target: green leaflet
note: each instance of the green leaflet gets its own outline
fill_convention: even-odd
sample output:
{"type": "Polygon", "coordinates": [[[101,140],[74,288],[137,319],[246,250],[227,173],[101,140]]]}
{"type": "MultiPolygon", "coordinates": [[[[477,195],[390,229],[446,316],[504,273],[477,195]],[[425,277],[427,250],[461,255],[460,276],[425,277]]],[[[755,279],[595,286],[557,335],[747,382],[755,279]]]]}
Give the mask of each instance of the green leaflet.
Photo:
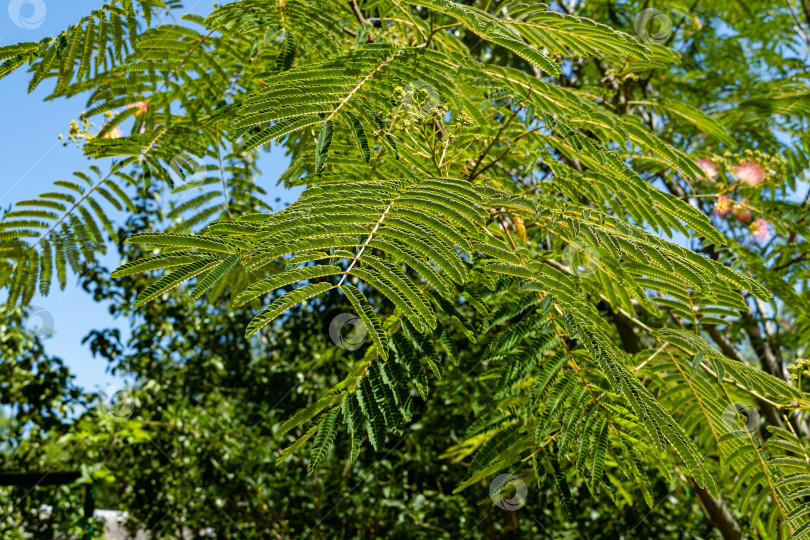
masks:
{"type": "Polygon", "coordinates": [[[379,451],[384,443],[385,439],[385,422],[383,414],[375,397],[374,392],[368,377],[363,377],[360,381],[356,393],[360,408],[364,416],[369,440],[376,452],[379,451]]]}
{"type": "Polygon", "coordinates": [[[325,163],[328,158],[330,149],[332,144],[332,139],[334,128],[333,121],[327,120],[323,125],[322,129],[318,138],[315,152],[316,156],[315,169],[316,173],[320,173],[323,169],[325,163]]]}
{"type": "Polygon", "coordinates": [[[410,342],[405,338],[403,334],[398,332],[392,336],[393,343],[395,348],[395,360],[405,368],[411,380],[424,400],[427,396],[428,390],[428,381],[423,367],[416,356],[416,352],[410,342]]]}
{"type": "Polygon", "coordinates": [[[569,487],[559,463],[557,459],[553,455],[548,458],[553,470],[553,475],[563,500],[564,508],[570,519],[575,519],[576,513],[576,507],[569,487]]]}
{"type": "Polygon", "coordinates": [[[437,328],[439,333],[438,337],[442,347],[454,365],[458,365],[459,352],[454,342],[451,338],[446,328],[440,325],[437,328]]]}
{"type": "Polygon", "coordinates": [[[599,364],[617,391],[625,396],[638,417],[642,420],[648,433],[656,446],[663,449],[664,440],[668,441],[690,470],[696,481],[711,493],[717,493],[718,489],[713,477],[709,473],[703,461],[703,457],[692,440],[686,437],[682,429],[674,420],[669,412],[650,393],[620,359],[621,354],[598,329],[579,326],[579,334],[592,356],[599,364]]]}
{"type": "Polygon", "coordinates": [[[457,256],[448,252],[448,246],[426,231],[420,230],[418,226],[411,224],[405,226],[405,222],[391,217],[381,229],[379,235],[394,238],[407,246],[426,260],[431,260],[456,283],[464,283],[467,278],[467,273],[465,268],[458,260],[457,256]],[[417,234],[408,234],[414,230],[417,234]],[[406,233],[405,229],[410,229],[406,233]]]}
{"type": "Polygon", "coordinates": [[[344,397],[341,407],[343,413],[344,421],[352,437],[351,461],[354,462],[359,454],[360,446],[360,442],[364,428],[364,420],[361,413],[361,410],[356,393],[347,393],[344,397]]]}
{"type": "Polygon", "coordinates": [[[492,257],[503,260],[516,265],[520,265],[521,261],[519,257],[513,253],[501,247],[489,244],[477,243],[474,248],[482,253],[489,255],[492,257]]]}
{"type": "MultiPolygon", "coordinates": [[[[413,309],[429,328],[433,329],[436,325],[436,316],[424,294],[404,275],[400,269],[384,260],[368,254],[363,258],[364,263],[376,269],[377,279],[383,281],[394,290],[398,297],[406,303],[409,308],[413,309]]],[[[365,273],[367,277],[372,274],[365,273]]]]}
{"type": "MultiPolygon", "coordinates": [[[[565,54],[573,54],[585,57],[594,55],[599,56],[604,54],[648,60],[650,51],[633,37],[591,20],[549,10],[541,10],[529,3],[518,3],[510,10],[511,20],[521,19],[521,24],[513,26],[525,39],[541,48],[565,54]]],[[[503,21],[511,25],[511,21],[503,21]]]]}
{"type": "Polygon", "coordinates": [[[485,443],[475,454],[470,464],[470,472],[473,473],[478,471],[490,463],[501,458],[501,453],[508,449],[512,444],[518,440],[521,427],[519,424],[509,424],[503,429],[497,432],[490,438],[485,443]]]}
{"type": "Polygon", "coordinates": [[[250,337],[277,317],[294,306],[310,298],[321,294],[331,289],[336,287],[336,285],[327,283],[318,283],[316,284],[309,284],[294,290],[276,299],[260,313],[251,320],[246,330],[245,337],[250,337]]]}
{"type": "Polygon", "coordinates": [[[679,101],[668,99],[664,99],[660,103],[638,102],[643,104],[663,107],[668,112],[692,124],[702,132],[710,135],[722,142],[728,145],[733,145],[734,141],[728,134],[725,129],[713,119],[701,110],[693,107],[683,101],[679,101]]]}
{"type": "Polygon", "coordinates": [[[785,381],[774,377],[762,371],[745,364],[729,359],[707,343],[693,334],[684,330],[675,328],[663,328],[655,331],[655,336],[680,348],[690,354],[697,355],[699,354],[709,359],[718,377],[721,378],[726,371],[730,376],[748,390],[764,396],[778,397],[785,400],[807,400],[806,396],[785,381]]]}
{"type": "Polygon", "coordinates": [[[294,453],[310,439],[315,435],[318,429],[318,425],[313,425],[305,434],[300,437],[292,444],[289,447],[285,448],[275,461],[275,466],[280,467],[286,459],[294,453]]]}
{"type": "Polygon", "coordinates": [[[359,117],[352,113],[347,113],[347,117],[350,123],[355,140],[361,152],[365,163],[369,163],[371,158],[371,151],[365,129],[359,117]]]}
{"type": "Polygon", "coordinates": [[[387,353],[388,345],[387,334],[383,331],[382,326],[373,309],[369,304],[366,298],[360,290],[349,284],[343,284],[341,288],[354,307],[355,311],[362,320],[374,343],[378,352],[382,358],[387,358],[387,353]]]}
{"type": "Polygon", "coordinates": [[[553,62],[543,54],[524,43],[518,34],[494,17],[487,13],[476,8],[457,3],[438,0],[419,0],[416,4],[444,13],[458,20],[466,27],[482,38],[504,47],[553,76],[559,75],[561,71],[558,65],[553,62]]]}
{"type": "Polygon", "coordinates": [[[351,271],[351,274],[361,279],[377,290],[392,302],[395,306],[403,311],[405,315],[412,324],[421,331],[424,331],[425,326],[423,320],[414,307],[409,298],[405,296],[394,286],[388,281],[380,277],[377,273],[371,272],[361,269],[356,268],[351,271]]]}
{"type": "Polygon", "coordinates": [[[337,275],[342,273],[342,269],[336,266],[330,265],[318,265],[316,266],[309,266],[288,271],[275,275],[269,277],[250,286],[238,295],[234,300],[234,307],[239,307],[267,293],[288,285],[302,281],[322,277],[337,275]]]}
{"type": "Polygon", "coordinates": [[[133,307],[137,308],[161,295],[166,292],[178,286],[182,283],[214,267],[219,262],[205,259],[183,266],[176,270],[166,275],[156,282],[148,287],[138,295],[133,307]]]}
{"type": "Polygon", "coordinates": [[[217,266],[195,286],[190,296],[191,301],[197,300],[209,289],[226,276],[229,271],[235,267],[242,257],[238,254],[234,254],[223,261],[217,266]]]}
{"type": "Polygon", "coordinates": [[[380,362],[375,362],[370,365],[366,373],[370,385],[375,399],[382,413],[385,424],[394,434],[401,435],[404,428],[404,424],[407,416],[403,412],[397,405],[397,400],[391,387],[385,383],[380,371],[380,362]]]}
{"type": "Polygon", "coordinates": [[[459,493],[465,489],[474,485],[483,480],[491,475],[506,469],[515,463],[519,458],[517,455],[502,461],[496,462],[478,471],[456,487],[453,491],[453,495],[459,493]]]}
{"type": "Polygon", "coordinates": [[[396,242],[391,242],[381,239],[374,239],[367,244],[371,247],[379,249],[395,257],[405,264],[414,269],[445,298],[450,298],[453,294],[449,284],[434,268],[429,262],[426,262],[416,256],[407,245],[396,242]]]}
{"type": "Polygon", "coordinates": [[[396,408],[397,413],[401,420],[398,418],[400,426],[404,426],[404,423],[411,421],[413,401],[411,398],[407,372],[402,365],[396,362],[386,362],[384,363],[376,363],[373,367],[379,371],[380,379],[385,383],[384,394],[390,406],[396,408]]]}
{"type": "Polygon", "coordinates": [[[107,211],[97,200],[99,195],[117,209],[136,210],[131,200],[116,182],[132,187],[137,183],[129,176],[121,172],[121,165],[114,164],[106,174],[94,166],[89,167],[94,176],[80,172],[74,173],[74,181],[61,180],[55,181],[53,190],[42,194],[36,199],[20,201],[0,220],[0,257],[7,266],[0,274],[0,286],[9,288],[10,303],[30,299],[38,286],[41,294],[50,292],[51,279],[55,273],[62,290],[66,283],[66,263],[75,272],[82,261],[93,261],[96,253],[104,253],[107,247],[104,232],[111,239],[117,241],[117,233],[107,215],[107,211]]]}
{"type": "Polygon", "coordinates": [[[501,274],[504,274],[517,277],[524,277],[528,278],[533,276],[532,271],[524,266],[510,263],[493,263],[486,266],[487,270],[501,274]]]}
{"type": "Polygon", "coordinates": [[[328,394],[317,401],[309,407],[300,410],[282,424],[275,433],[275,436],[279,437],[294,428],[306,422],[314,417],[326,408],[338,401],[340,397],[339,394],[328,394]]]}
{"type": "Polygon", "coordinates": [[[140,233],[132,236],[125,241],[128,243],[138,243],[164,247],[196,248],[204,251],[226,253],[237,253],[238,247],[220,238],[200,235],[195,236],[158,233],[140,233]]]}
{"type": "Polygon", "coordinates": [[[587,403],[583,404],[590,396],[587,388],[583,386],[574,392],[572,399],[569,402],[568,410],[562,419],[561,430],[562,435],[559,440],[558,446],[558,450],[561,455],[565,452],[569,450],[570,444],[575,437],[581,437],[584,435],[579,431],[579,427],[584,424],[583,419],[586,419],[596,406],[594,403],[587,403]]]}
{"type": "Polygon", "coordinates": [[[276,68],[280,71],[287,71],[292,67],[295,60],[296,50],[298,46],[293,36],[287,35],[283,43],[282,48],[276,60],[276,68]]]}
{"type": "Polygon", "coordinates": [[[591,492],[597,497],[598,492],[602,477],[607,453],[607,443],[609,424],[608,422],[604,422],[601,427],[594,440],[592,446],[592,454],[591,458],[592,466],[590,474],[590,480],[591,492]]]}
{"type": "MultiPolygon", "coordinates": [[[[294,205],[254,223],[253,217],[243,223],[223,220],[212,224],[207,234],[191,235],[144,233],[127,240],[165,248],[164,254],[151,259],[125,264],[116,275],[125,275],[161,267],[178,266],[189,257],[203,257],[202,253],[228,253],[232,256],[201,280],[191,299],[199,298],[203,292],[216,286],[218,294],[222,292],[221,280],[242,259],[247,272],[257,272],[275,261],[285,264],[288,270],[248,286],[233,302],[238,307],[278,288],[299,282],[348,272],[335,264],[288,268],[291,261],[297,264],[322,258],[319,253],[326,249],[335,254],[343,248],[357,247],[357,255],[349,260],[348,274],[359,277],[387,297],[419,331],[436,328],[436,315],[420,285],[402,272],[400,265],[407,264],[440,294],[442,309],[449,309],[458,295],[450,281],[463,283],[467,276],[465,264],[448,241],[468,249],[472,240],[480,236],[488,214],[480,205],[480,195],[463,181],[445,178],[428,178],[421,180],[358,182],[350,186],[323,184],[308,189],[294,205]],[[372,254],[372,248],[381,250],[388,255],[384,259],[372,254]]],[[[319,283],[304,286],[277,299],[252,321],[247,330],[249,336],[299,302],[327,291],[331,285],[319,283]]],[[[160,286],[176,284],[165,281],[160,286]]],[[[472,339],[475,335],[465,328],[472,339]]]]}
{"type": "Polygon", "coordinates": [[[338,427],[337,417],[340,411],[340,407],[333,407],[323,418],[319,424],[318,431],[313,444],[310,461],[308,465],[308,474],[315,472],[321,462],[326,456],[335,438],[338,427]]]}
{"type": "Polygon", "coordinates": [[[544,441],[551,423],[562,410],[569,397],[578,384],[573,373],[569,371],[563,373],[551,393],[553,397],[551,402],[547,404],[540,417],[535,433],[535,442],[539,445],[544,441]]]}

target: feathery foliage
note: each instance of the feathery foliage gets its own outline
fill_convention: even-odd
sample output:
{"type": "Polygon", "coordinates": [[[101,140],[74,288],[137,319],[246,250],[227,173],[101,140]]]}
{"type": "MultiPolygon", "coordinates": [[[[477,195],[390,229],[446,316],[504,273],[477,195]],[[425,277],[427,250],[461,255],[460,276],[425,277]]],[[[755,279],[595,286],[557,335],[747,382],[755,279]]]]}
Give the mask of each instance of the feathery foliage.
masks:
{"type": "MultiPolygon", "coordinates": [[[[738,144],[726,126],[750,114],[770,116],[791,104],[791,113],[807,118],[803,97],[782,87],[739,102],[733,110],[716,116],[670,96],[638,96],[610,104],[599,88],[565,84],[570,66],[594,57],[605,79],[650,71],[677,59],[676,53],[583,17],[526,2],[496,2],[484,9],[444,0],[345,2],[242,0],[219,7],[208,17],[186,15],[182,23],[158,24],[152,14],[173,2],[138,1],[117,0],[50,40],[0,48],[4,76],[27,62],[31,67],[31,89],[55,76],[52,99],[89,91],[87,118],[107,115],[106,126],[83,142],[87,156],[114,162],[106,175],[97,166],[31,201],[20,201],[0,221],[0,285],[9,289],[9,305],[28,304],[36,292],[47,295],[54,275],[64,289],[68,267],[75,272],[118,239],[105,207],[132,211],[132,196],[163,188],[172,202],[173,226],[128,237],[149,255],[122,264],[113,278],[149,273],[152,282],[137,292],[136,309],[180,290],[197,309],[222,297],[254,314],[244,329],[246,339],[272,334],[302,310],[317,310],[335,296],[353,308],[371,338],[367,348],[349,360],[339,382],[282,424],[276,435],[295,432],[299,438],[278,456],[277,465],[309,446],[308,473],[316,472],[340,437],[351,439],[350,461],[357,459],[365,441],[378,453],[402,435],[439,381],[473,372],[489,391],[474,407],[478,418],[444,456],[469,465],[469,477],[456,489],[463,490],[506,470],[553,477],[567,512],[576,512],[569,485],[582,484],[594,498],[632,502],[620,482],[633,484],[649,507],[654,507],[651,475],[688,479],[689,486],[732,505],[760,537],[810,537],[806,434],[795,428],[797,413],[810,408],[810,399],[801,388],[744,362],[717,329],[744,329],[753,306],[802,304],[793,287],[768,271],[764,260],[721,229],[685,193],[662,187],[698,184],[707,173],[684,148],[632,110],[656,109],[661,118],[699,132],[723,149],[738,144]],[[286,185],[307,187],[297,201],[275,212],[263,201],[255,156],[272,145],[290,152],[292,165],[281,176],[286,185]],[[766,429],[738,417],[746,402],[764,403],[771,413],[766,429]],[[473,344],[482,351],[469,370],[459,366],[473,344]]],[[[805,166],[803,153],[795,152],[792,169],[805,166]]]]}

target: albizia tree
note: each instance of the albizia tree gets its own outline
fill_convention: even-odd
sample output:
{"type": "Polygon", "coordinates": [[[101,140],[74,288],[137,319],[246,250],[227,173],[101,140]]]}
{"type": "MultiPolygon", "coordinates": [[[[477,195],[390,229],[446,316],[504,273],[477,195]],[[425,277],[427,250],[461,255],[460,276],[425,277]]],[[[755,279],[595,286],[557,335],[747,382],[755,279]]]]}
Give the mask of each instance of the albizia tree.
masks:
{"type": "MultiPolygon", "coordinates": [[[[807,336],[806,199],[795,201],[794,190],[804,165],[806,102],[802,77],[786,72],[784,53],[758,45],[782,41],[804,51],[807,23],[793,7],[769,8],[769,28],[710,2],[698,6],[705,21],[718,17],[746,37],[734,41],[692,16],[607,3],[475,2],[474,6],[443,0],[358,2],[241,0],[219,7],[207,17],[185,15],[182,23],[160,24],[154,15],[177,6],[159,0],[114,0],[50,40],[0,47],[1,76],[29,64],[32,88],[53,77],[53,99],[89,92],[87,108],[69,134],[99,165],[34,200],[21,202],[3,216],[0,278],[12,304],[24,303],[92,260],[109,240],[143,245],[144,256],[122,262],[112,278],[150,274],[133,307],[164,301],[180,289],[196,312],[224,299],[252,313],[243,338],[260,342],[280,332],[301,309],[316,312],[336,298],[353,308],[369,336],[367,348],[338,367],[339,383],[327,385],[274,432],[298,437],[275,460],[283,469],[290,454],[304,455],[310,473],[330,459],[356,459],[360,452],[391,452],[414,418],[415,402],[434,407],[436,380],[477,377],[484,388],[464,437],[448,446],[445,456],[468,467],[458,491],[510,473],[508,488],[554,477],[562,510],[575,514],[570,485],[623,506],[634,502],[627,486],[652,508],[651,473],[688,486],[723,537],[800,537],[810,534],[807,410],[810,398],[801,387],[802,361],[791,380],[783,363],[800,355],[807,336]],[[307,186],[298,201],[275,213],[264,204],[254,158],[272,146],[285,148],[293,160],[281,177],[287,186],[307,186]],[[109,209],[136,211],[131,195],[159,188],[177,201],[168,220],[145,232],[119,239],[109,209]],[[741,67],[738,58],[753,49],[764,68],[741,67]],[[328,453],[336,439],[349,441],[342,456],[328,453]],[[90,124],[104,116],[99,132],[90,124]]],[[[524,495],[502,492],[514,509],[524,495]]]]}

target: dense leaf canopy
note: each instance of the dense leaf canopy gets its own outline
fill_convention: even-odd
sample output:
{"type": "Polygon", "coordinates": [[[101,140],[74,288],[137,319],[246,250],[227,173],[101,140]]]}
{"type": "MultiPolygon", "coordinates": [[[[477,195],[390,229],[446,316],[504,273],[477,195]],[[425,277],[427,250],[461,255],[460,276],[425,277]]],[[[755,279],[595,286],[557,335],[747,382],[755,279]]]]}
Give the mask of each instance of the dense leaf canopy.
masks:
{"type": "MultiPolygon", "coordinates": [[[[644,2],[402,1],[239,0],[167,23],[180,7],[176,0],[112,0],[60,34],[44,41],[0,47],[0,78],[27,67],[31,89],[51,83],[50,99],[87,95],[87,107],[68,135],[95,163],[36,199],[17,202],[0,220],[0,285],[6,292],[2,369],[12,382],[0,390],[12,413],[2,420],[11,442],[2,447],[5,469],[32,470],[71,464],[101,488],[103,502],[129,512],[131,525],[168,538],[208,532],[221,536],[489,537],[509,529],[562,538],[569,529],[591,536],[810,538],[809,362],[801,359],[808,343],[807,130],[810,106],[804,59],[810,46],[810,6],[799,0],[784,3],[709,1],[657,10],[644,2]],[[35,296],[66,285],[71,273],[134,329],[128,344],[115,331],[100,329],[87,337],[93,351],[136,382],[113,407],[90,407],[59,364],[43,356],[41,340],[22,332],[24,314],[35,296]],[[271,149],[292,158],[280,181],[307,189],[289,206],[272,208],[256,156],[271,149]],[[98,265],[98,255],[113,247],[122,263],[114,272],[98,265]],[[98,133],[87,128],[97,117],[105,120],[98,133]],[[673,495],[667,516],[659,505],[673,495]]],[[[35,493],[11,493],[6,531],[83,528],[75,496],[64,490],[65,504],[43,526],[35,493]]]]}

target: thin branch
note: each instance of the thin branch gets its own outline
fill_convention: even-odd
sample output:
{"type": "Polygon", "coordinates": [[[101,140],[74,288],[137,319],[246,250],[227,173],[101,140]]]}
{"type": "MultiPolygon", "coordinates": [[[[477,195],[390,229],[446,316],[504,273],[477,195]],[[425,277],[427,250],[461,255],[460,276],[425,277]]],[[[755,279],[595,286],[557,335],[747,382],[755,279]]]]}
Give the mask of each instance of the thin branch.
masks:
{"type": "Polygon", "coordinates": [[[365,25],[366,21],[362,12],[358,6],[355,0],[349,0],[348,4],[351,10],[355,17],[361,25],[365,25]]]}
{"type": "Polygon", "coordinates": [[[477,169],[488,153],[499,139],[502,134],[516,116],[521,107],[516,107],[511,117],[505,122],[501,126],[496,135],[483,152],[481,153],[469,175],[468,179],[471,181],[475,178],[477,169]]]}

